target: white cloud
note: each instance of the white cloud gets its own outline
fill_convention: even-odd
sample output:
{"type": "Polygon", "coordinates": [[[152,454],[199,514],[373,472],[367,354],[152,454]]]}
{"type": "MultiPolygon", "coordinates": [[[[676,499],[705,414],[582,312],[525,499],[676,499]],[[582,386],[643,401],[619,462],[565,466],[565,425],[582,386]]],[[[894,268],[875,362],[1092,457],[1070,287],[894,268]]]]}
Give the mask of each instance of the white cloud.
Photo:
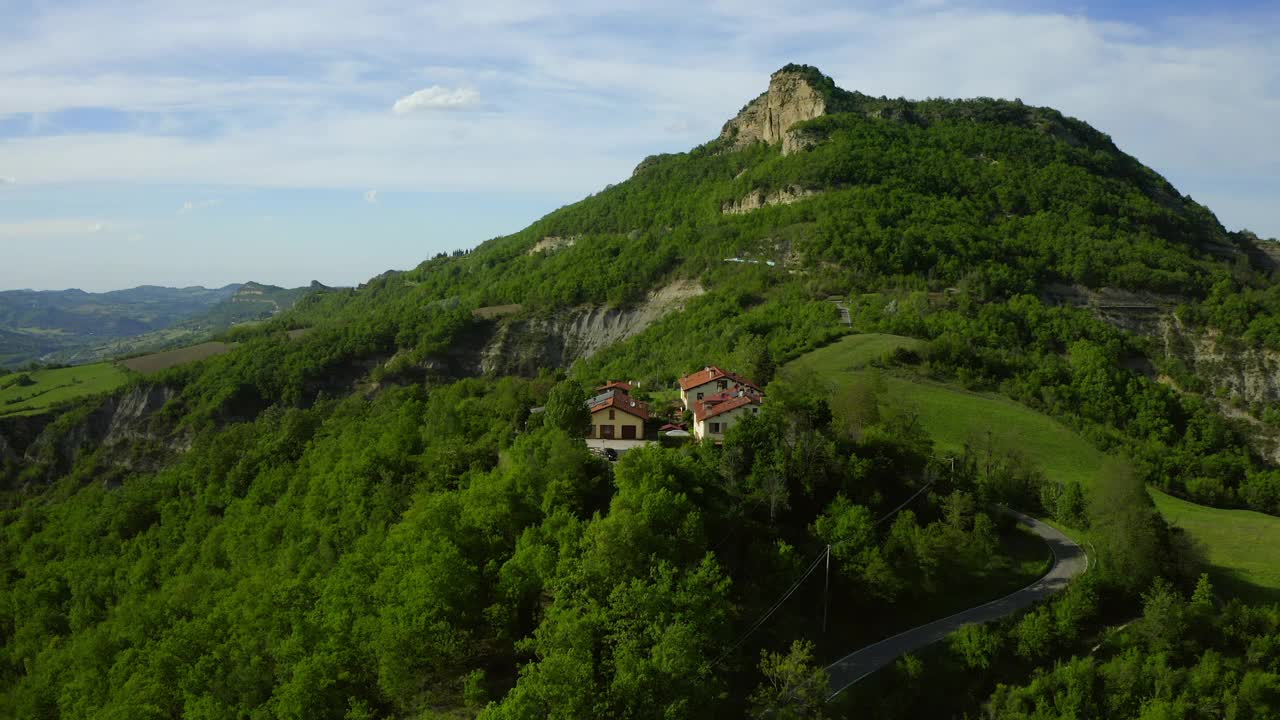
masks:
{"type": "Polygon", "coordinates": [[[74,238],[100,232],[106,226],[101,222],[92,220],[71,218],[73,219],[41,219],[7,222],[0,222],[0,240],[48,240],[74,238]]]}
{"type": "Polygon", "coordinates": [[[401,115],[419,111],[436,110],[455,110],[464,109],[476,106],[479,101],[479,93],[473,89],[465,88],[450,89],[437,85],[433,85],[402,97],[393,104],[393,112],[401,115]]]}
{"type": "Polygon", "coordinates": [[[179,211],[180,214],[184,214],[199,210],[215,207],[221,204],[221,199],[205,199],[194,201],[185,201],[179,211]]]}
{"type": "Polygon", "coordinates": [[[1153,20],[1142,26],[1045,11],[1002,11],[985,2],[908,3],[760,0],[692,4],[658,0],[642,8],[603,1],[498,0],[482,4],[460,0],[407,4],[394,0],[261,3],[231,0],[214,5],[186,1],[122,0],[108,3],[36,4],[35,16],[0,29],[0,116],[33,112],[32,121],[68,108],[103,106],[139,118],[128,132],[56,131],[57,123],[0,142],[0,165],[30,185],[127,181],[166,184],[450,190],[590,192],[626,176],[638,160],[653,152],[686,150],[693,139],[715,137],[724,121],[765,87],[768,73],[788,61],[815,63],[845,88],[893,96],[1016,96],[1085,119],[1197,199],[1234,198],[1222,208],[1224,223],[1280,236],[1280,220],[1272,213],[1280,156],[1271,119],[1280,116],[1280,47],[1268,36],[1276,17],[1217,22],[1153,20]],[[481,84],[484,104],[500,97],[504,113],[430,112],[483,107],[481,95],[467,83],[481,84]],[[216,54],[229,60],[215,69],[199,60],[216,54]],[[272,67],[273,74],[244,72],[243,67],[272,67]],[[409,87],[429,86],[387,104],[409,87]]]}
{"type": "Polygon", "coordinates": [[[372,204],[376,204],[378,201],[378,191],[375,189],[371,189],[363,192],[363,197],[366,203],[372,204]]]}

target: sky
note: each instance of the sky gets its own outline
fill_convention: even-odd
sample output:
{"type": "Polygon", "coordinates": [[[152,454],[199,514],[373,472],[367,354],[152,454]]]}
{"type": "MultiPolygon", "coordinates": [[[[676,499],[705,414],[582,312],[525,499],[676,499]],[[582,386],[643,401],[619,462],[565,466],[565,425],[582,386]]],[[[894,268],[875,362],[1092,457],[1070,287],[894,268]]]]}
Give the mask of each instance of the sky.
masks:
{"type": "Polygon", "coordinates": [[[649,153],[683,151],[715,137],[726,120],[767,87],[768,74],[790,61],[817,65],[843,88],[898,98],[1000,96],[1053,107],[1092,124],[1216,214],[1228,229],[1248,228],[1265,237],[1280,237],[1280,4],[1255,0],[1094,2],[905,0],[884,2],[806,0],[616,3],[600,0],[249,1],[0,0],[0,288],[108,290],[141,284],[218,286],[251,280],[295,287],[316,279],[328,285],[354,285],[388,269],[409,269],[428,257],[518,230],[544,214],[627,177],[649,153]]]}

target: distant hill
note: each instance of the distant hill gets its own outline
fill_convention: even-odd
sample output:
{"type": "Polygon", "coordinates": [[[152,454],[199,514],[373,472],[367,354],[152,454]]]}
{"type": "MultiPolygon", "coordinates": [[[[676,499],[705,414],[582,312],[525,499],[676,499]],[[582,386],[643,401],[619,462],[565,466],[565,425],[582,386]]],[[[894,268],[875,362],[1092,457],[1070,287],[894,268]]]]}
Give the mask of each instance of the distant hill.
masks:
{"type": "Polygon", "coordinates": [[[325,286],[315,283],[308,287],[286,288],[251,282],[210,289],[198,286],[182,288],[149,286],[92,294],[78,289],[55,291],[14,290],[0,292],[0,366],[17,367],[34,361],[78,364],[197,342],[237,324],[265,319],[292,306],[302,295],[325,286]]]}

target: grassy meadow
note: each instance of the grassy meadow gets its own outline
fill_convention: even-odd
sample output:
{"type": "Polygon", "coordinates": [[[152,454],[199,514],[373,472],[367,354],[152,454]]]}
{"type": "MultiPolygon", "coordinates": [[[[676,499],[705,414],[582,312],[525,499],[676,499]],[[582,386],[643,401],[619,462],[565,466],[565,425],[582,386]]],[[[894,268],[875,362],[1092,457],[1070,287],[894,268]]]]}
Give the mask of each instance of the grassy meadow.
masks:
{"type": "Polygon", "coordinates": [[[999,395],[973,392],[918,377],[876,371],[868,366],[899,348],[916,349],[925,344],[918,339],[882,334],[848,335],[839,341],[801,357],[789,364],[788,368],[812,373],[838,387],[878,375],[883,388],[882,402],[904,406],[918,413],[921,421],[935,440],[937,451],[944,453],[961,449],[966,442],[985,443],[988,432],[997,446],[1017,449],[1049,478],[1060,480],[1074,480],[1087,487],[1101,468],[1105,455],[1069,428],[1048,416],[999,395]]]}
{"type": "Polygon", "coordinates": [[[96,394],[110,391],[124,384],[129,379],[129,372],[113,363],[98,363],[90,365],[44,370],[0,376],[0,417],[37,414],[45,411],[57,404],[96,394]]]}
{"type": "Polygon", "coordinates": [[[1151,488],[1150,493],[1163,516],[1174,526],[1181,528],[1201,544],[1213,569],[1210,573],[1215,584],[1247,599],[1263,601],[1280,601],[1280,518],[1252,511],[1212,508],[1185,501],[1151,488]]]}

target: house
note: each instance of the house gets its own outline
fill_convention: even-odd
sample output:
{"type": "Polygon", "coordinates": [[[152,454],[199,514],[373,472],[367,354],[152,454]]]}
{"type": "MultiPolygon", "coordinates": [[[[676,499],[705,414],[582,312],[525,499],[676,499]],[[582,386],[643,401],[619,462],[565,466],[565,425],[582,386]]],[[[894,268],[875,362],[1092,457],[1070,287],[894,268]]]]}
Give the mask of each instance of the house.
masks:
{"type": "Polygon", "coordinates": [[[603,402],[617,393],[628,395],[633,387],[628,383],[620,381],[609,381],[609,382],[595,389],[596,394],[587,401],[588,407],[593,407],[603,402]]]}
{"type": "Polygon", "coordinates": [[[591,430],[588,438],[640,440],[644,439],[644,426],[649,417],[647,407],[625,393],[615,389],[611,393],[598,395],[589,402],[591,418],[591,430]]]}
{"type": "Polygon", "coordinates": [[[715,366],[707,366],[702,370],[679,379],[680,397],[685,409],[695,412],[695,403],[718,393],[731,392],[740,389],[747,389],[760,396],[761,392],[759,387],[749,380],[733,373],[725,371],[715,366]]]}
{"type": "Polygon", "coordinates": [[[754,390],[754,386],[744,386],[730,392],[722,392],[694,401],[693,413],[694,417],[694,436],[699,440],[722,441],[727,430],[747,416],[759,414],[764,397],[754,390]]]}
{"type": "Polygon", "coordinates": [[[596,389],[598,393],[602,393],[610,391],[620,391],[629,394],[633,388],[631,384],[621,381],[610,380],[610,381],[596,389]]]}

